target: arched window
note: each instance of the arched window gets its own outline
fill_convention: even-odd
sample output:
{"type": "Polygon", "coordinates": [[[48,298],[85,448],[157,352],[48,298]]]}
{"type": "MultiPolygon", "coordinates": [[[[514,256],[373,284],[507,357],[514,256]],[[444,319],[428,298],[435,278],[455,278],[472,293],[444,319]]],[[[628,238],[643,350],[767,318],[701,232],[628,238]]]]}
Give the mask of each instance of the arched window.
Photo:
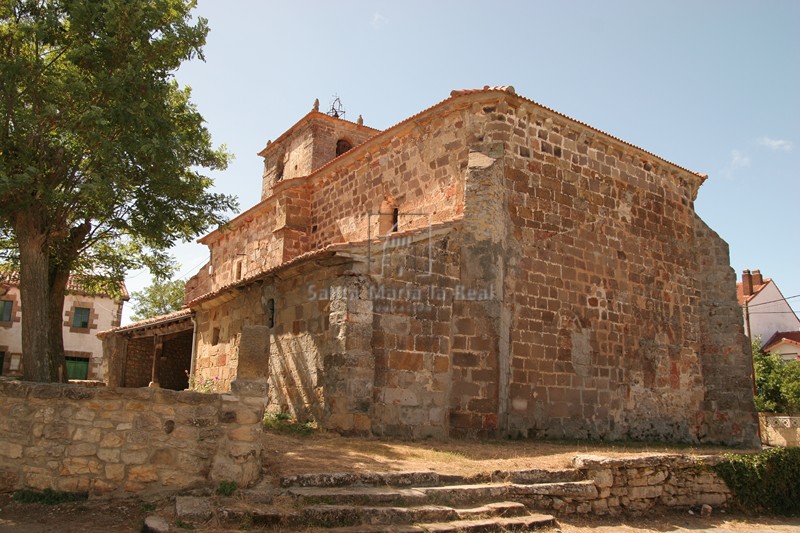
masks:
{"type": "Polygon", "coordinates": [[[336,146],[336,157],[343,154],[351,149],[352,149],[352,145],[348,140],[344,139],[338,139],[336,146]]]}

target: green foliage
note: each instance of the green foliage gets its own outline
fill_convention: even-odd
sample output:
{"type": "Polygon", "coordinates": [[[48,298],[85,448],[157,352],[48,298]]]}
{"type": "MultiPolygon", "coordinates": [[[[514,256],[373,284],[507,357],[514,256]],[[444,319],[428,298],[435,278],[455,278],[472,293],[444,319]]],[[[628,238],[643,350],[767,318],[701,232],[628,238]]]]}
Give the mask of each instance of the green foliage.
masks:
{"type": "Polygon", "coordinates": [[[800,448],[772,448],[757,454],[726,454],[724,460],[713,468],[722,478],[733,493],[735,504],[743,511],[757,513],[766,512],[784,515],[800,515],[800,448]]]}
{"type": "Polygon", "coordinates": [[[188,378],[188,390],[204,393],[212,393],[217,391],[219,384],[219,377],[217,376],[213,377],[199,378],[194,375],[189,374],[188,369],[185,372],[188,378]]]}
{"type": "Polygon", "coordinates": [[[182,280],[164,281],[156,280],[153,284],[140,291],[133,292],[131,296],[134,314],[132,316],[133,322],[171,313],[179,310],[183,307],[184,301],[184,292],[185,284],[182,280]]]}
{"type": "Polygon", "coordinates": [[[50,489],[46,489],[42,491],[24,489],[15,492],[13,496],[13,500],[23,503],[36,503],[50,505],[55,505],[67,502],[83,501],[88,499],[88,494],[84,493],[75,493],[56,491],[50,489]]]}
{"type": "Polygon", "coordinates": [[[318,428],[317,424],[314,420],[301,422],[294,418],[288,413],[281,412],[279,413],[265,413],[263,423],[265,428],[274,430],[286,433],[290,433],[301,436],[308,436],[318,428]]]}
{"type": "Polygon", "coordinates": [[[753,343],[753,355],[756,393],[755,400],[758,411],[765,412],[795,414],[800,412],[800,361],[784,361],[777,355],[764,354],[757,338],[753,343]]]}
{"type": "MultiPolygon", "coordinates": [[[[72,272],[107,294],[116,294],[127,270],[147,267],[160,279],[168,278],[174,265],[167,250],[180,240],[189,240],[210,227],[224,222],[225,214],[237,206],[233,197],[211,192],[213,182],[207,171],[225,169],[229,157],[223,148],[214,148],[204,120],[191,101],[189,88],[179,87],[173,75],[183,62],[202,56],[208,28],[205,18],[192,19],[193,0],[8,0],[0,3],[0,249],[0,261],[8,261],[20,270],[23,306],[45,307],[48,300],[56,310],[64,292],[58,286],[72,272]]],[[[61,338],[59,320],[50,320],[50,305],[47,312],[31,314],[23,324],[23,353],[52,358],[51,338],[61,338]]]]}
{"type": "Polygon", "coordinates": [[[216,491],[218,495],[229,497],[238,489],[238,483],[231,481],[221,481],[216,491]]]}

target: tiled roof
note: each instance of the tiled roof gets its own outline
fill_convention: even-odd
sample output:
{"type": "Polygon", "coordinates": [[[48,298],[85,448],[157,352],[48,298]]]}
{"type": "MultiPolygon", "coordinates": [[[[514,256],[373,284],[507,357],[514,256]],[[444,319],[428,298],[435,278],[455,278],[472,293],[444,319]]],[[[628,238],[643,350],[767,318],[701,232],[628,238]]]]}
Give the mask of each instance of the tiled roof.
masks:
{"type": "MultiPolygon", "coordinates": [[[[81,278],[78,276],[71,275],[68,280],[66,288],[66,292],[91,296],[101,296],[112,297],[104,293],[97,293],[87,290],[81,282],[81,278]]],[[[0,276],[2,276],[2,282],[10,286],[19,287],[19,273],[15,271],[7,271],[5,272],[0,272],[0,276]]],[[[130,296],[123,280],[119,284],[121,295],[123,300],[128,301],[130,296]]]]}
{"type": "Polygon", "coordinates": [[[150,318],[122,326],[120,326],[107,330],[98,333],[97,336],[102,338],[110,334],[123,332],[167,323],[176,322],[182,319],[190,319],[194,313],[190,308],[185,308],[175,312],[150,318]]]}
{"type": "Polygon", "coordinates": [[[765,351],[767,351],[773,346],[781,342],[786,342],[800,346],[800,331],[787,331],[785,332],[776,332],[764,345],[762,349],[765,351]]]}
{"type": "Polygon", "coordinates": [[[739,305],[743,305],[747,302],[751,301],[762,290],[772,281],[771,278],[764,278],[762,284],[753,284],[753,293],[745,298],[743,284],[740,282],[737,283],[737,298],[739,305]]]}
{"type": "MultiPolygon", "coordinates": [[[[330,244],[320,249],[307,252],[273,267],[244,278],[236,282],[232,282],[217,289],[197,297],[186,304],[191,307],[215,298],[223,293],[236,288],[242,287],[269,276],[285,269],[313,259],[317,259],[326,256],[332,256],[339,252],[367,253],[366,247],[372,242],[380,242],[379,238],[371,240],[351,241],[330,244]]],[[[463,217],[459,216],[450,221],[421,228],[392,233],[392,238],[416,235],[424,236],[426,233],[443,229],[448,229],[452,226],[461,222],[463,217]]]]}

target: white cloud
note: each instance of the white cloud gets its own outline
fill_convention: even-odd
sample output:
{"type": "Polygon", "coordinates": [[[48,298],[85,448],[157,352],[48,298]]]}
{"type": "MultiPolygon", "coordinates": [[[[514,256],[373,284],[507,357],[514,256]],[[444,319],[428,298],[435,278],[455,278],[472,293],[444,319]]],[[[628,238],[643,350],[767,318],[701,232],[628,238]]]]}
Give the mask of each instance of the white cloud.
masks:
{"type": "Polygon", "coordinates": [[[728,162],[721,172],[721,175],[727,178],[733,178],[733,176],[736,171],[750,166],[751,161],[748,155],[740,150],[735,149],[730,151],[730,158],[728,162]]]}
{"type": "Polygon", "coordinates": [[[756,142],[760,145],[774,151],[791,151],[793,147],[792,142],[787,140],[781,139],[773,139],[765,136],[761,136],[763,137],[758,138],[756,142]]]}
{"type": "Polygon", "coordinates": [[[748,155],[737,150],[731,150],[731,158],[729,164],[729,168],[734,169],[745,168],[750,166],[750,159],[748,155]]]}
{"type": "Polygon", "coordinates": [[[382,15],[378,12],[374,12],[372,19],[371,24],[373,28],[378,29],[384,26],[389,22],[387,18],[382,15]]]}

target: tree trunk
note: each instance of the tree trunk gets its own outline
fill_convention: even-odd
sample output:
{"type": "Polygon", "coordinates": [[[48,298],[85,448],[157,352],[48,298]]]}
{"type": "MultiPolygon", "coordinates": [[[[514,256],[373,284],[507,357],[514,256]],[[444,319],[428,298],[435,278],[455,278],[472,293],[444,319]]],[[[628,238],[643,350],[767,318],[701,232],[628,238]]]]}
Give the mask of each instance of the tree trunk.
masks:
{"type": "Polygon", "coordinates": [[[63,326],[65,293],[70,271],[59,270],[50,274],[50,284],[49,305],[50,321],[48,359],[52,381],[66,382],[68,378],[63,343],[63,326]]]}
{"type": "Polygon", "coordinates": [[[36,230],[36,224],[25,215],[17,217],[15,230],[20,250],[20,295],[22,311],[22,332],[23,376],[26,381],[47,382],[53,381],[52,370],[48,360],[48,353],[50,346],[50,324],[49,257],[46,235],[36,230]]]}

